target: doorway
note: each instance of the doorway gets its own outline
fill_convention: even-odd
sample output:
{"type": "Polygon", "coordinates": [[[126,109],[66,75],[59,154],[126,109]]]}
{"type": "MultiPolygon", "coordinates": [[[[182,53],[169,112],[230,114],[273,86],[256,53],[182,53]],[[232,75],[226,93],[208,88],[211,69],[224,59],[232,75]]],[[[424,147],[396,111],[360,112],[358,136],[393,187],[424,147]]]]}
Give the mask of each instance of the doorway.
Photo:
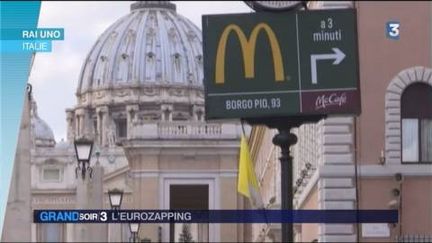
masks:
{"type": "MultiPolygon", "coordinates": [[[[209,187],[207,184],[199,185],[178,185],[174,184],[170,186],[170,209],[175,210],[209,210],[209,187]]],[[[209,234],[208,224],[186,223],[179,223],[175,224],[170,224],[170,242],[209,242],[209,234]]]]}
{"type": "MultiPolygon", "coordinates": [[[[219,192],[217,175],[209,174],[200,174],[198,175],[189,173],[184,175],[176,173],[175,176],[171,174],[164,175],[160,178],[160,182],[163,189],[160,192],[161,209],[219,209],[219,192]]],[[[190,231],[192,235],[192,240],[195,242],[209,241],[208,242],[220,242],[220,228],[219,224],[201,224],[201,226],[194,224],[183,226],[183,224],[161,224],[162,230],[161,238],[162,242],[179,242],[180,231],[190,231]],[[183,228],[189,228],[184,230],[183,228]],[[199,238],[203,240],[198,240],[199,238]]]]}

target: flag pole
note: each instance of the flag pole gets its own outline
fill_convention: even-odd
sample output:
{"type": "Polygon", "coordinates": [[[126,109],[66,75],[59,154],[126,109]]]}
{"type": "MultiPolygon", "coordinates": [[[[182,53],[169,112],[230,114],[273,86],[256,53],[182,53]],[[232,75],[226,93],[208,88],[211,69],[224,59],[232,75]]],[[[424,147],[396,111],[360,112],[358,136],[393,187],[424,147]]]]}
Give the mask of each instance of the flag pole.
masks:
{"type": "Polygon", "coordinates": [[[244,126],[244,121],[245,123],[244,119],[241,119],[241,125],[242,131],[244,136],[246,136],[246,134],[244,126]]]}
{"type": "MultiPolygon", "coordinates": [[[[261,206],[261,207],[257,208],[260,210],[263,210],[264,217],[266,225],[268,226],[269,223],[268,222],[267,212],[266,208],[267,209],[265,205],[264,204],[263,202],[261,206]]],[[[244,125],[245,120],[243,119],[241,119],[241,126],[243,134],[243,135],[246,139],[246,134],[245,130],[244,125]]]]}

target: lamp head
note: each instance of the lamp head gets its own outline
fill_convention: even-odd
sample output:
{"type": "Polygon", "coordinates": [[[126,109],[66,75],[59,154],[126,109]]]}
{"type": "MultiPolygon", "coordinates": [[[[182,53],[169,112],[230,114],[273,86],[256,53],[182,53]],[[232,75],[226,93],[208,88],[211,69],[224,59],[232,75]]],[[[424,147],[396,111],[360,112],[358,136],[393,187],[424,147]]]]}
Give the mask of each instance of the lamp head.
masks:
{"type": "Polygon", "coordinates": [[[137,233],[139,232],[140,224],[138,223],[131,223],[129,224],[130,232],[133,233],[137,233]]]}
{"type": "Polygon", "coordinates": [[[82,138],[81,138],[74,141],[74,145],[77,159],[79,162],[89,162],[90,160],[91,155],[93,147],[93,141],[88,139],[82,138]]]}
{"type": "Polygon", "coordinates": [[[122,190],[116,188],[108,191],[109,196],[110,204],[112,208],[116,209],[120,208],[122,202],[123,192],[122,190]]]}

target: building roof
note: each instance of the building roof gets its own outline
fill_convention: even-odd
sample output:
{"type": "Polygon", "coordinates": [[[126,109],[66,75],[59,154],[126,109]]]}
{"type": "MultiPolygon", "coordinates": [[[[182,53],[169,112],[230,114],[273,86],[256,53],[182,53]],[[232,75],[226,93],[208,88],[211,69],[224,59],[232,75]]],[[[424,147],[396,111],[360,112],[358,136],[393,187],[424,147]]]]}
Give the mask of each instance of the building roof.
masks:
{"type": "Polygon", "coordinates": [[[202,86],[203,73],[202,58],[202,42],[201,31],[188,19],[176,13],[175,4],[169,2],[149,1],[141,1],[132,4],[130,13],[116,21],[99,37],[86,58],[82,68],[77,89],[77,95],[97,90],[116,89],[131,87],[167,85],[186,86],[202,86]]]}
{"type": "Polygon", "coordinates": [[[56,143],[54,135],[52,130],[46,122],[39,117],[37,110],[37,105],[35,101],[33,100],[31,104],[31,120],[32,136],[35,146],[40,147],[54,147],[56,143]]]}

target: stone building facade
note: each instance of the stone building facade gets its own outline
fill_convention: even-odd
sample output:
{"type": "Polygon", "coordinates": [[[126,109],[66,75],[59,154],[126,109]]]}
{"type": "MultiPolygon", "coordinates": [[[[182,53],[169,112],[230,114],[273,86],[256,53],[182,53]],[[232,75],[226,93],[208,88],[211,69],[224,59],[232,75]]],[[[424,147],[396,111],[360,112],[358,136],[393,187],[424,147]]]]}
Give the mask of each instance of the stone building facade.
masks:
{"type": "MultiPolygon", "coordinates": [[[[299,140],[292,150],[294,157],[294,206],[299,209],[398,209],[400,216],[398,224],[294,224],[296,242],[311,242],[315,240],[321,242],[417,242],[421,240],[432,241],[432,180],[431,149],[432,131],[430,125],[432,114],[432,36],[432,5],[428,2],[406,2],[390,3],[382,2],[318,1],[310,4],[310,8],[356,8],[359,40],[360,82],[362,114],[358,117],[346,116],[333,116],[314,124],[303,125],[293,130],[299,140]],[[386,25],[388,21],[400,21],[400,40],[386,38],[386,25]]],[[[277,131],[261,127],[253,127],[250,142],[264,201],[271,207],[280,208],[280,168],[278,157],[280,152],[270,141],[277,131]]],[[[254,225],[251,241],[274,240],[280,233],[280,225],[254,225]]]]}

